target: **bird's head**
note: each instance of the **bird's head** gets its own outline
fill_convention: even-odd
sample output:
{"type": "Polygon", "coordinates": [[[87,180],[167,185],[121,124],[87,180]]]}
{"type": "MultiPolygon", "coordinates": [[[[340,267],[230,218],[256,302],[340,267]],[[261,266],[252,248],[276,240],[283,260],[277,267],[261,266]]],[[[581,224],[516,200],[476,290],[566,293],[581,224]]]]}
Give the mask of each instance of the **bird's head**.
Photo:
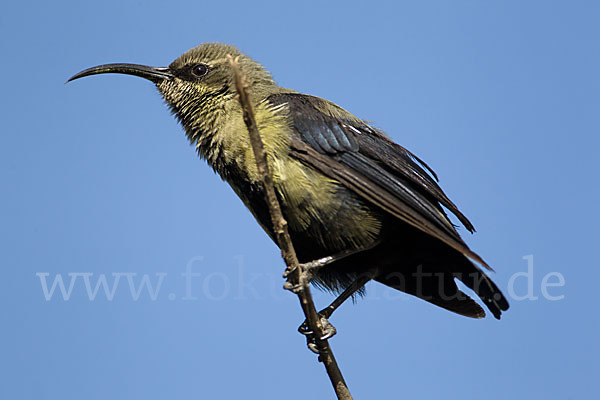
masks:
{"type": "Polygon", "coordinates": [[[214,133],[222,122],[228,103],[235,100],[236,91],[233,81],[233,75],[227,56],[238,57],[239,68],[245,76],[254,97],[259,100],[263,98],[277,86],[270,75],[261,65],[242,53],[234,46],[217,43],[208,43],[189,50],[174,61],[167,67],[153,67],[135,64],[106,64],[86,69],[71,77],[67,82],[87,76],[99,74],[114,73],[134,75],[150,80],[155,84],[172,111],[184,127],[191,141],[197,141],[207,134],[214,133]]]}

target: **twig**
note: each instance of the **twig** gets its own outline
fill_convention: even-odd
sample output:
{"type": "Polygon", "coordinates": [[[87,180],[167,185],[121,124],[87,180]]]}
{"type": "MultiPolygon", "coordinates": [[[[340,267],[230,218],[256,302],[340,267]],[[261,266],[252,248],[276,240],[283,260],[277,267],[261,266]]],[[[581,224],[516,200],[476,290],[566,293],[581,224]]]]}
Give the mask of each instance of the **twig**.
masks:
{"type": "Polygon", "coordinates": [[[301,289],[297,293],[310,330],[314,333],[319,354],[319,361],[323,362],[338,399],[353,400],[327,340],[320,339],[323,335],[323,328],[314,305],[308,282],[302,279],[302,268],[299,264],[287,227],[287,223],[282,214],[281,208],[274,189],[272,176],[269,172],[266,153],[256,123],[254,111],[248,95],[248,85],[238,66],[238,58],[234,58],[228,55],[228,59],[232,67],[235,83],[243,113],[243,118],[247,127],[257,166],[259,178],[262,181],[276,239],[289,273],[289,280],[292,285],[301,285],[301,289]]]}

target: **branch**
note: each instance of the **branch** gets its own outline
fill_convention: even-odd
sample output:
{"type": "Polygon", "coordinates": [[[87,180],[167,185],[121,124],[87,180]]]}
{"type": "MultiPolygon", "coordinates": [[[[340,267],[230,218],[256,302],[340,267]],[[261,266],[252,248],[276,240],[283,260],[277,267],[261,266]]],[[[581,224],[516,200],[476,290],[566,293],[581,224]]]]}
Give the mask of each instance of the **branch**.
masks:
{"type": "Polygon", "coordinates": [[[320,339],[323,335],[323,328],[313,302],[308,282],[302,278],[303,267],[299,264],[288,230],[286,221],[283,216],[279,202],[277,198],[273,184],[273,180],[268,168],[267,157],[256,123],[255,116],[248,92],[248,85],[238,66],[238,56],[234,59],[228,54],[228,59],[233,71],[235,83],[243,113],[243,118],[247,127],[257,166],[259,178],[262,182],[277,242],[287,267],[286,272],[289,276],[289,281],[293,286],[302,285],[297,293],[303,311],[310,330],[314,333],[319,354],[319,361],[323,362],[338,399],[353,400],[327,340],[320,339]]]}

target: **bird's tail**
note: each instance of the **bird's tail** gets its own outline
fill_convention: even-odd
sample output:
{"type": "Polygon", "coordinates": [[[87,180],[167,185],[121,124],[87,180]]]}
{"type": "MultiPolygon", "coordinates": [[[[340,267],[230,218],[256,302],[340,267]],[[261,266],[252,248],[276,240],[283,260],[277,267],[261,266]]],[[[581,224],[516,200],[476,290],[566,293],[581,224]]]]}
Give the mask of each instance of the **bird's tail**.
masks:
{"type": "Polygon", "coordinates": [[[418,297],[438,306],[461,315],[474,318],[483,318],[485,314],[484,310],[472,299],[457,287],[455,279],[459,280],[476,293],[491,312],[495,318],[500,319],[501,313],[509,308],[508,302],[498,287],[479,268],[463,255],[452,249],[444,248],[439,251],[429,252],[429,256],[424,257],[416,263],[418,267],[409,274],[405,273],[395,272],[381,274],[375,278],[378,282],[418,297]]]}

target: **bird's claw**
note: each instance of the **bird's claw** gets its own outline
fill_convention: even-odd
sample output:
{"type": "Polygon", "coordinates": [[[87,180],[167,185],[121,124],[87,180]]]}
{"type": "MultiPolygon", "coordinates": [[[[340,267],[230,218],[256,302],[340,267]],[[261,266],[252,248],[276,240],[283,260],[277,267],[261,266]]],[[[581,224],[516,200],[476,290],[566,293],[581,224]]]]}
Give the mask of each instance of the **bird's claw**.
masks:
{"type": "Polygon", "coordinates": [[[298,332],[303,335],[308,336],[312,335],[314,332],[310,329],[306,320],[298,327],[298,332]]]}
{"type": "Polygon", "coordinates": [[[301,264],[299,265],[285,270],[283,277],[288,279],[284,284],[284,289],[289,290],[296,294],[300,293],[304,288],[310,282],[314,275],[314,269],[305,267],[305,264],[301,264]],[[290,274],[294,272],[294,271],[300,267],[300,275],[298,283],[292,283],[290,274]]]}
{"type": "Polygon", "coordinates": [[[314,337],[308,336],[307,337],[307,346],[309,349],[311,351],[316,354],[320,354],[320,352],[317,345],[315,339],[314,341],[314,337]]]}
{"type": "MultiPolygon", "coordinates": [[[[307,339],[307,345],[310,350],[318,354],[319,353],[316,341],[315,332],[309,328],[308,321],[304,321],[298,328],[299,333],[305,335],[307,339]]],[[[337,332],[335,327],[331,324],[325,316],[319,314],[319,317],[322,329],[322,334],[319,339],[322,340],[327,340],[334,336],[337,332]]]]}
{"type": "Polygon", "coordinates": [[[290,274],[294,272],[298,267],[296,264],[295,266],[287,267],[283,274],[283,278],[286,279],[290,276],[290,274]]]}
{"type": "Polygon", "coordinates": [[[289,280],[284,283],[283,288],[286,290],[288,290],[295,294],[296,294],[300,293],[303,289],[304,285],[300,283],[298,284],[294,284],[289,281],[289,280]]]}

